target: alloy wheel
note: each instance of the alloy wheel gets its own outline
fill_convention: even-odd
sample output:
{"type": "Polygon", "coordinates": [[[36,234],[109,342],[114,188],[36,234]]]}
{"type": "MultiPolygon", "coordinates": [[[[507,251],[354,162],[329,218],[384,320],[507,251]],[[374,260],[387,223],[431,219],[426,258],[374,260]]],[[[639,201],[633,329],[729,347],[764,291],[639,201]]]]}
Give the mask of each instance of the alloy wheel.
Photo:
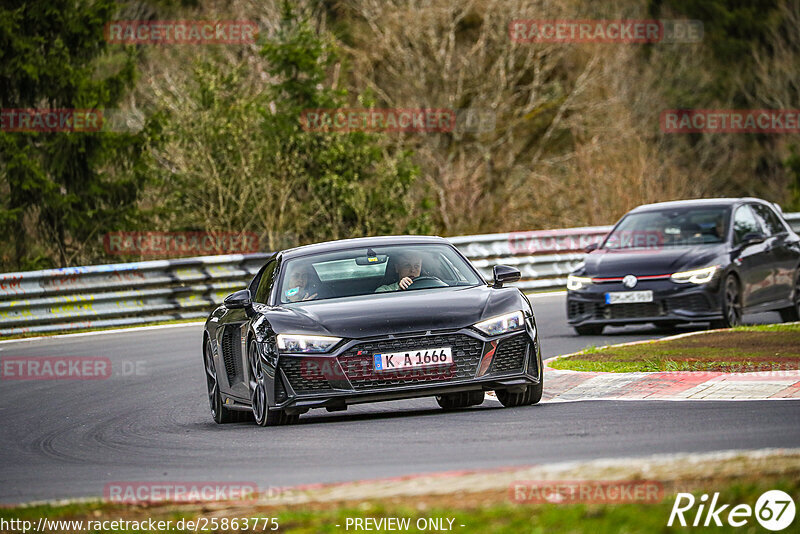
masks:
{"type": "Polygon", "coordinates": [[[251,403],[253,414],[258,424],[263,425],[267,414],[266,388],[265,390],[263,371],[261,367],[255,342],[251,342],[249,347],[248,356],[250,371],[251,403]]]}
{"type": "Polygon", "coordinates": [[[794,292],[794,298],[795,316],[800,318],[800,270],[796,277],[794,292]]]}
{"type": "Polygon", "coordinates": [[[726,281],[725,290],[725,304],[726,322],[729,327],[738,326],[742,324],[742,306],[739,286],[736,280],[733,276],[729,276],[726,281]]]}
{"type": "Polygon", "coordinates": [[[204,353],[206,378],[207,380],[208,396],[211,413],[214,419],[218,419],[218,407],[217,398],[219,394],[219,389],[212,348],[210,340],[207,340],[204,353]]]}

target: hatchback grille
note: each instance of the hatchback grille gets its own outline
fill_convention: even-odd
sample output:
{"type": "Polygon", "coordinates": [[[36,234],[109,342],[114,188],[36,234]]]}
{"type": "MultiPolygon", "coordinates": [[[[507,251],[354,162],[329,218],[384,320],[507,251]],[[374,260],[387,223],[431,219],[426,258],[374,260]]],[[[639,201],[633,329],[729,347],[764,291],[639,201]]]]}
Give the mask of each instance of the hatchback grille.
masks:
{"type": "Polygon", "coordinates": [[[632,303],[616,304],[604,306],[598,306],[596,310],[595,317],[598,319],[631,319],[645,317],[657,317],[666,314],[665,306],[660,302],[650,302],[646,303],[632,303]]]}
{"type": "Polygon", "coordinates": [[[569,301],[568,312],[568,317],[570,318],[582,316],[586,314],[590,314],[594,313],[595,307],[594,303],[578,301],[569,301]]]}
{"type": "Polygon", "coordinates": [[[493,359],[492,366],[489,373],[497,373],[511,371],[516,371],[522,369],[529,339],[525,333],[523,333],[503,340],[500,342],[493,359]]]}
{"type": "Polygon", "coordinates": [[[707,298],[701,294],[695,294],[686,296],[670,298],[667,302],[670,310],[683,310],[693,312],[707,312],[710,308],[707,298]]]}
{"type": "Polygon", "coordinates": [[[338,357],[339,362],[355,390],[391,387],[413,384],[474,378],[481,355],[484,342],[463,334],[438,335],[413,337],[359,343],[338,357]],[[454,363],[449,366],[435,366],[413,369],[403,369],[391,373],[374,371],[373,354],[379,353],[398,352],[451,346],[454,363]]]}

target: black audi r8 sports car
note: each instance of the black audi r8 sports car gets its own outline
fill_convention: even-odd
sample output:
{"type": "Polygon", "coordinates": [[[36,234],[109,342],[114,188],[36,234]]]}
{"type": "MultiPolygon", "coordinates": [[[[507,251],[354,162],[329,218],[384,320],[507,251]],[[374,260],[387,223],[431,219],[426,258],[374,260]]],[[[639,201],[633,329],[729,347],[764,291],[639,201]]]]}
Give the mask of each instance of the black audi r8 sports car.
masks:
{"type": "Polygon", "coordinates": [[[784,321],[796,321],[800,315],[800,239],[783,218],[779,209],[765,201],[753,198],[736,199],[714,199],[668,202],[637,207],[625,215],[597,247],[590,247],[584,262],[568,276],[567,307],[568,322],[582,335],[599,335],[606,325],[622,325],[634,323],[653,323],[668,326],[689,322],[710,322],[714,328],[739,325],[745,312],[779,311],[784,321]]]}
{"type": "Polygon", "coordinates": [[[533,309],[527,297],[517,288],[503,286],[520,278],[519,270],[501,264],[494,267],[494,280],[491,286],[455,247],[440,237],[401,236],[351,239],[304,246],[273,254],[246,288],[228,296],[209,316],[204,329],[204,359],[211,413],[217,424],[252,419],[263,426],[293,423],[310,408],[344,411],[350,404],[434,396],[441,408],[452,409],[482,404],[485,390],[494,390],[504,407],[535,404],[541,399],[543,383],[541,354],[533,309]]]}

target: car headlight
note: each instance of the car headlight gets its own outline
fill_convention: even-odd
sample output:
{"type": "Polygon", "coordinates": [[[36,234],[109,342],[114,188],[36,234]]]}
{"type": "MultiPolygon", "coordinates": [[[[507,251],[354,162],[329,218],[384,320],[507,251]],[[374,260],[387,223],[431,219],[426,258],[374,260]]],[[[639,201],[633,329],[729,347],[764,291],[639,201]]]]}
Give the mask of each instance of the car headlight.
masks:
{"type": "Polygon", "coordinates": [[[475,324],[474,327],[487,335],[492,336],[524,329],[524,316],[521,310],[494,317],[475,324]]]}
{"type": "Polygon", "coordinates": [[[578,290],[588,286],[592,284],[592,279],[589,277],[583,277],[577,276],[570,274],[567,279],[567,290],[578,290]]]}
{"type": "Polygon", "coordinates": [[[338,343],[342,339],[337,337],[323,336],[295,335],[277,334],[277,346],[281,351],[295,353],[323,353],[328,351],[338,343]]]}
{"type": "Polygon", "coordinates": [[[715,266],[687,271],[679,272],[672,274],[670,278],[674,283],[685,283],[702,284],[707,283],[712,280],[714,276],[719,270],[719,266],[715,264],[715,266]]]}

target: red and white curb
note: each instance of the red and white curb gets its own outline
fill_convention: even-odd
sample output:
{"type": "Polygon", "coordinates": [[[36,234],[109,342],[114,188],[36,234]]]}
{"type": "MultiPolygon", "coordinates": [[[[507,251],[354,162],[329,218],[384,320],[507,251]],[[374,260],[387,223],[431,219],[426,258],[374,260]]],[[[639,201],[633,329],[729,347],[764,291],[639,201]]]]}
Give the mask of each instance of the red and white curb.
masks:
{"type": "MultiPolygon", "coordinates": [[[[548,364],[552,359],[545,362],[545,383],[542,401],[615,400],[732,400],[800,399],[800,370],[787,370],[735,373],[695,371],[614,373],[610,372],[588,372],[552,369],[548,364]]],[[[672,339],[705,333],[693,332],[663,339],[672,339]]],[[[642,341],[611,346],[618,346],[647,343],[653,341],[642,341]]],[[[569,356],[565,355],[553,359],[569,356]]]]}

